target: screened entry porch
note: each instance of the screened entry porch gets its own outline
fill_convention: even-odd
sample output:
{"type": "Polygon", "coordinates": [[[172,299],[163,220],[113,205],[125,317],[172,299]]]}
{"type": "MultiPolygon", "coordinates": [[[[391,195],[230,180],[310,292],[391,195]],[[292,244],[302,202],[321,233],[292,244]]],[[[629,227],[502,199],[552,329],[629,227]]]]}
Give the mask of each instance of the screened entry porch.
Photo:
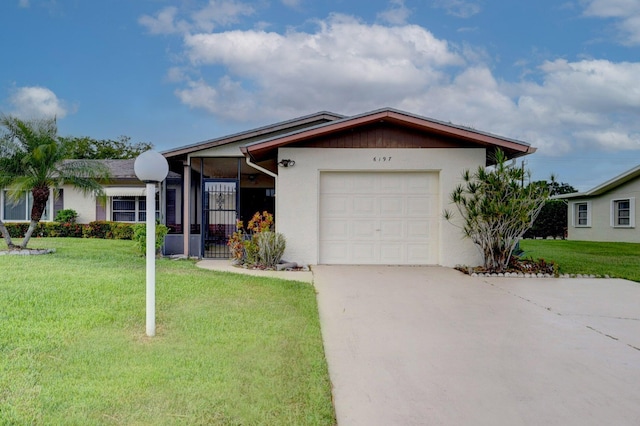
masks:
{"type": "Polygon", "coordinates": [[[248,166],[243,158],[233,157],[192,157],[184,169],[181,182],[167,183],[167,202],[182,199],[182,210],[176,204],[172,209],[177,213],[169,215],[170,205],[167,206],[167,224],[171,230],[166,240],[165,251],[169,254],[183,252],[183,241],[188,238],[190,255],[206,258],[229,258],[230,254],[227,244],[228,238],[236,229],[236,220],[241,220],[246,224],[256,212],[266,211],[275,214],[275,178],[248,166]],[[183,223],[182,216],[187,218],[187,224],[183,223]],[[186,238],[184,230],[189,230],[186,238]]]}

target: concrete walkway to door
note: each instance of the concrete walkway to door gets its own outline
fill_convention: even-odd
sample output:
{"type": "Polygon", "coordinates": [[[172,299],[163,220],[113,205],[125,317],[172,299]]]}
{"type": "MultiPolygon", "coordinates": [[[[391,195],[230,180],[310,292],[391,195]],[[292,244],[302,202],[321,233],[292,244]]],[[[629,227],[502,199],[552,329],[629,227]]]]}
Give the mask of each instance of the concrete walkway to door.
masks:
{"type": "Polygon", "coordinates": [[[640,425],[640,284],[623,280],[573,279],[473,278],[451,269],[436,267],[389,267],[315,266],[313,270],[318,297],[323,336],[333,389],[339,426],[368,425],[640,425]]]}

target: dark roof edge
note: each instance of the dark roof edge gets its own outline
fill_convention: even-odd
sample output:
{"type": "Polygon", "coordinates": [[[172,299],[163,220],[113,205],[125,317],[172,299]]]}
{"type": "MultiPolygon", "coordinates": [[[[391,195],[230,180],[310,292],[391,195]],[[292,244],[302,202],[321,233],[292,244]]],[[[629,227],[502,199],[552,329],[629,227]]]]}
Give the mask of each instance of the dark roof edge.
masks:
{"type": "Polygon", "coordinates": [[[577,198],[598,196],[611,190],[639,176],[640,176],[640,165],[638,165],[597,186],[587,191],[555,196],[554,198],[561,199],[577,198]]]}
{"type": "Polygon", "coordinates": [[[226,144],[236,142],[240,140],[273,132],[309,122],[324,119],[328,120],[329,122],[343,119],[347,116],[327,111],[323,111],[268,125],[236,133],[183,146],[160,152],[166,157],[172,157],[190,153],[196,151],[226,144]]]}

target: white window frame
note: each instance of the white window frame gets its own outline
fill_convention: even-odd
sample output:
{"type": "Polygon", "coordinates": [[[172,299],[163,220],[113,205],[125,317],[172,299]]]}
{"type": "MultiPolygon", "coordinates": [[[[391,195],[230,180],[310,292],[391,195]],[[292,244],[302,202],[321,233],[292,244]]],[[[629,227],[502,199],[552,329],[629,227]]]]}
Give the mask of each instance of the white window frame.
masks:
{"type": "MultiPolygon", "coordinates": [[[[0,200],[1,217],[3,222],[15,223],[26,222],[31,222],[31,211],[33,204],[33,197],[31,191],[25,191],[25,198],[20,202],[24,202],[25,215],[23,219],[8,219],[5,217],[6,213],[5,207],[6,203],[11,203],[7,194],[7,190],[2,190],[0,200]]],[[[45,207],[41,220],[43,222],[51,221],[52,201],[52,193],[50,190],[50,195],[45,207]]]]}
{"type": "Polygon", "coordinates": [[[619,198],[611,200],[611,206],[610,223],[611,227],[618,228],[635,228],[635,197],[628,197],[626,198],[619,198]],[[618,224],[619,216],[619,210],[618,206],[620,202],[629,202],[629,224],[618,224]]]}
{"type": "Polygon", "coordinates": [[[571,203],[571,210],[572,226],[576,228],[586,228],[591,227],[591,216],[592,210],[591,201],[580,201],[571,203]],[[579,206],[585,205],[587,210],[586,224],[579,224],[578,216],[579,210],[579,206]]]}
{"type": "MultiPolygon", "coordinates": [[[[146,221],[146,196],[111,196],[109,201],[109,205],[110,209],[109,216],[110,220],[115,222],[132,223],[140,223],[146,221]],[[116,198],[133,198],[135,210],[115,210],[113,204],[116,198]],[[114,213],[125,212],[134,212],[136,220],[132,221],[114,220],[114,213]],[[140,208],[141,201],[145,206],[140,208]]],[[[160,218],[159,203],[159,195],[160,194],[156,193],[156,219],[160,218]]]]}

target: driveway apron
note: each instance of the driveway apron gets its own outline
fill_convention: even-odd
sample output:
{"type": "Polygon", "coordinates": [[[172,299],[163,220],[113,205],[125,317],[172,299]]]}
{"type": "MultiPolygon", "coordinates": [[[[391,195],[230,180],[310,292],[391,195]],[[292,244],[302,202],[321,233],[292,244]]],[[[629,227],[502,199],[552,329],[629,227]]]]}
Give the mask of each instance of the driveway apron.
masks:
{"type": "Polygon", "coordinates": [[[573,279],[473,278],[451,269],[438,267],[316,266],[313,270],[319,305],[323,336],[339,425],[640,425],[640,284],[623,280],[573,279]]]}

